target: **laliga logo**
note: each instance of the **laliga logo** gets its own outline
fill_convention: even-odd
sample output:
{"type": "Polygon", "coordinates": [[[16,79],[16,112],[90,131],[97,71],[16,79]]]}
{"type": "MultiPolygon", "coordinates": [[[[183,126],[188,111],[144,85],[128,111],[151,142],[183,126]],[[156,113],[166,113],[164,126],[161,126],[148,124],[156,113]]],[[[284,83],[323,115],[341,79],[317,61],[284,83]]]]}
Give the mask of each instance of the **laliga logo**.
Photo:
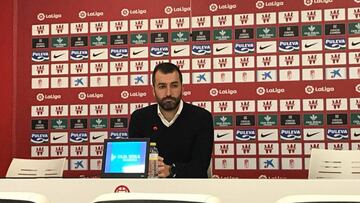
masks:
{"type": "Polygon", "coordinates": [[[43,21],[45,18],[45,14],[44,13],[40,13],[37,15],[37,19],[41,21],[43,21]]]}
{"type": "Polygon", "coordinates": [[[127,91],[122,91],[121,94],[121,98],[125,99],[129,98],[129,92],[127,91]]]}
{"type": "Polygon", "coordinates": [[[166,6],[164,10],[166,14],[171,14],[173,12],[173,8],[171,6],[167,6],[167,8],[166,6]]]}
{"type": "Polygon", "coordinates": [[[262,179],[267,179],[267,176],[265,175],[261,175],[257,178],[262,179]]]}
{"type": "Polygon", "coordinates": [[[121,10],[121,15],[125,17],[129,15],[129,10],[125,8],[121,10]]]}
{"type": "Polygon", "coordinates": [[[264,8],[265,4],[263,1],[257,1],[256,4],[256,8],[260,9],[264,8]]]}
{"type": "Polygon", "coordinates": [[[314,87],[309,85],[310,86],[306,86],[305,89],[305,93],[310,94],[314,93],[314,89],[315,91],[314,87]]]}
{"type": "Polygon", "coordinates": [[[119,186],[115,188],[114,192],[117,193],[121,193],[119,192],[124,193],[130,193],[130,191],[128,187],[124,185],[119,185],[119,186]]]}
{"type": "Polygon", "coordinates": [[[80,16],[78,17],[82,19],[86,18],[87,15],[85,11],[80,11],[78,15],[80,16]]]}
{"type": "Polygon", "coordinates": [[[45,98],[44,94],[40,93],[38,95],[37,93],[36,99],[39,101],[43,101],[45,98]]]}
{"type": "Polygon", "coordinates": [[[214,12],[218,10],[218,8],[217,4],[214,4],[214,3],[210,5],[209,8],[210,11],[214,12]]]}
{"type": "Polygon", "coordinates": [[[358,84],[355,88],[356,91],[360,93],[360,84],[358,84]]]}
{"type": "Polygon", "coordinates": [[[311,6],[313,4],[313,0],[304,0],[304,4],[307,6],[311,6]]]}
{"type": "Polygon", "coordinates": [[[264,95],[265,93],[265,88],[263,87],[258,87],[256,90],[257,94],[260,95],[264,95]]]}
{"type": "Polygon", "coordinates": [[[210,95],[214,97],[218,95],[219,91],[215,88],[211,88],[213,89],[210,89],[210,95]]]}
{"type": "Polygon", "coordinates": [[[78,95],[78,99],[83,100],[85,100],[87,96],[86,97],[86,93],[82,92],[81,91],[78,95]]]}

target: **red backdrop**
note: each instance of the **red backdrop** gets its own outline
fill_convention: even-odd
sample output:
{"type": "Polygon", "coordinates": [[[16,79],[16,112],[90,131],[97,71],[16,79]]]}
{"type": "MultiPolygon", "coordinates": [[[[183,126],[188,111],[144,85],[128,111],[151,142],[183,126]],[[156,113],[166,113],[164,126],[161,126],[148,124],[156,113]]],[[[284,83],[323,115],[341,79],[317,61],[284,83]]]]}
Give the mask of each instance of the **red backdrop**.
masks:
{"type": "MultiPolygon", "coordinates": [[[[98,175],[102,144],[97,138],[120,137],[126,133],[126,121],[132,110],[153,102],[149,77],[154,64],[160,61],[171,60],[182,66],[187,83],[184,99],[209,109],[215,117],[216,136],[212,164],[215,174],[221,177],[270,178],[305,178],[310,147],[321,147],[335,149],[360,149],[358,135],[360,131],[358,118],[360,107],[359,91],[360,68],[358,43],[360,30],[356,24],[360,20],[357,0],[344,2],[340,0],[320,1],[307,0],[303,1],[233,1],[155,1],[113,1],[64,1],[59,5],[56,1],[35,0],[20,0],[18,10],[18,36],[14,45],[19,49],[16,55],[16,116],[14,133],[7,129],[15,141],[14,154],[23,157],[44,158],[65,156],[69,160],[67,176],[98,175]],[[188,32],[192,32],[192,40],[182,41],[188,32]],[[88,72],[75,72],[83,66],[87,66],[88,72]],[[128,23],[127,29],[115,29],[128,23]],[[246,47],[255,50],[243,53],[246,47]],[[99,59],[95,58],[102,53],[108,53],[99,59]],[[178,28],[183,21],[187,26],[178,28]],[[105,32],[101,30],[103,25],[107,25],[105,32]],[[56,33],[65,27],[66,32],[56,33]],[[315,104],[321,106],[313,110],[315,104]],[[140,58],[141,53],[148,53],[140,58]],[[144,23],[149,26],[143,29],[144,23]],[[268,47],[276,45],[268,51],[268,47]],[[87,26],[88,30],[81,30],[87,26]]],[[[4,85],[11,92],[11,80],[4,85]]],[[[2,115],[11,116],[11,107],[2,115]]],[[[4,74],[12,75],[11,68],[4,74]]],[[[10,48],[4,51],[8,55],[10,48]]],[[[12,107],[10,99],[7,104],[12,107]]]]}
{"type": "Polygon", "coordinates": [[[1,3],[3,10],[0,14],[0,23],[2,27],[1,31],[0,44],[0,53],[1,69],[0,67],[1,75],[0,85],[1,89],[1,104],[0,113],[1,117],[0,128],[1,145],[0,150],[0,159],[1,163],[0,168],[0,176],[4,176],[6,172],[8,166],[12,157],[13,142],[12,119],[13,107],[12,103],[13,95],[13,60],[14,58],[13,53],[14,49],[13,42],[13,18],[14,14],[13,10],[14,2],[16,1],[10,0],[6,0],[1,3]]]}

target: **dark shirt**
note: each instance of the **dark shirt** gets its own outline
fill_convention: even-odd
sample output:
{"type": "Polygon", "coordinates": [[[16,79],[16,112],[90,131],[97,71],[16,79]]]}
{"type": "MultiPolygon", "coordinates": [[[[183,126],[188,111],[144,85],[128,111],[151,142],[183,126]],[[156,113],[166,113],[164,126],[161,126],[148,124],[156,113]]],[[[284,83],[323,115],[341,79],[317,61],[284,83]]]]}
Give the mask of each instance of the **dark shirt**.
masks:
{"type": "Polygon", "coordinates": [[[164,158],[164,163],[168,165],[176,164],[176,178],[207,178],[207,170],[210,163],[211,155],[213,147],[214,137],[213,121],[211,113],[204,109],[184,102],[183,108],[179,116],[171,126],[167,127],[163,124],[157,113],[157,104],[152,105],[135,111],[132,113],[129,125],[129,138],[141,138],[143,137],[150,138],[151,142],[156,142],[159,151],[159,155],[164,158]]]}

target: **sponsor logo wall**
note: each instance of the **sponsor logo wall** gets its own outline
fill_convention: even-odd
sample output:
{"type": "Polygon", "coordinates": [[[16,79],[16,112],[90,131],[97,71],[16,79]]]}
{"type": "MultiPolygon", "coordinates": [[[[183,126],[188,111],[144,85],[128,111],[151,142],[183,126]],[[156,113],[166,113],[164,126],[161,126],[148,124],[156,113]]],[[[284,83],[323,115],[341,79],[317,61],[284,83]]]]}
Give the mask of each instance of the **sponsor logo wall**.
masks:
{"type": "Polygon", "coordinates": [[[212,162],[213,174],[221,178],[306,178],[311,148],[345,149],[360,150],[360,3],[353,1],[330,0],[278,1],[223,1],[219,3],[212,1],[191,2],[187,1],[176,2],[168,1],[149,2],[140,0],[120,5],[117,1],[107,0],[111,7],[84,1],[75,2],[73,8],[65,9],[66,4],[54,6],[47,2],[39,5],[19,2],[17,73],[16,151],[17,155],[33,158],[67,157],[68,161],[65,176],[97,176],[100,172],[104,138],[117,139],[126,138],[130,114],[135,110],[154,103],[151,86],[151,72],[156,64],[167,61],[177,64],[183,72],[185,86],[184,100],[209,110],[214,115],[215,141],[212,162]]]}

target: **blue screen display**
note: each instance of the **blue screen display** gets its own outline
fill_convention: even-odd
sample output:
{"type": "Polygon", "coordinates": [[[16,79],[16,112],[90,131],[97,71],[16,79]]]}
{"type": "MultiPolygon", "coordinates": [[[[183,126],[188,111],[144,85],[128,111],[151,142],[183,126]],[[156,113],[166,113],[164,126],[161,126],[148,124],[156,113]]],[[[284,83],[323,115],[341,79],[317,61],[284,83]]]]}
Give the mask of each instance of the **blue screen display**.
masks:
{"type": "Polygon", "coordinates": [[[134,142],[130,141],[128,142],[107,142],[107,148],[105,160],[105,173],[145,173],[146,156],[146,152],[147,142],[134,142]]]}

